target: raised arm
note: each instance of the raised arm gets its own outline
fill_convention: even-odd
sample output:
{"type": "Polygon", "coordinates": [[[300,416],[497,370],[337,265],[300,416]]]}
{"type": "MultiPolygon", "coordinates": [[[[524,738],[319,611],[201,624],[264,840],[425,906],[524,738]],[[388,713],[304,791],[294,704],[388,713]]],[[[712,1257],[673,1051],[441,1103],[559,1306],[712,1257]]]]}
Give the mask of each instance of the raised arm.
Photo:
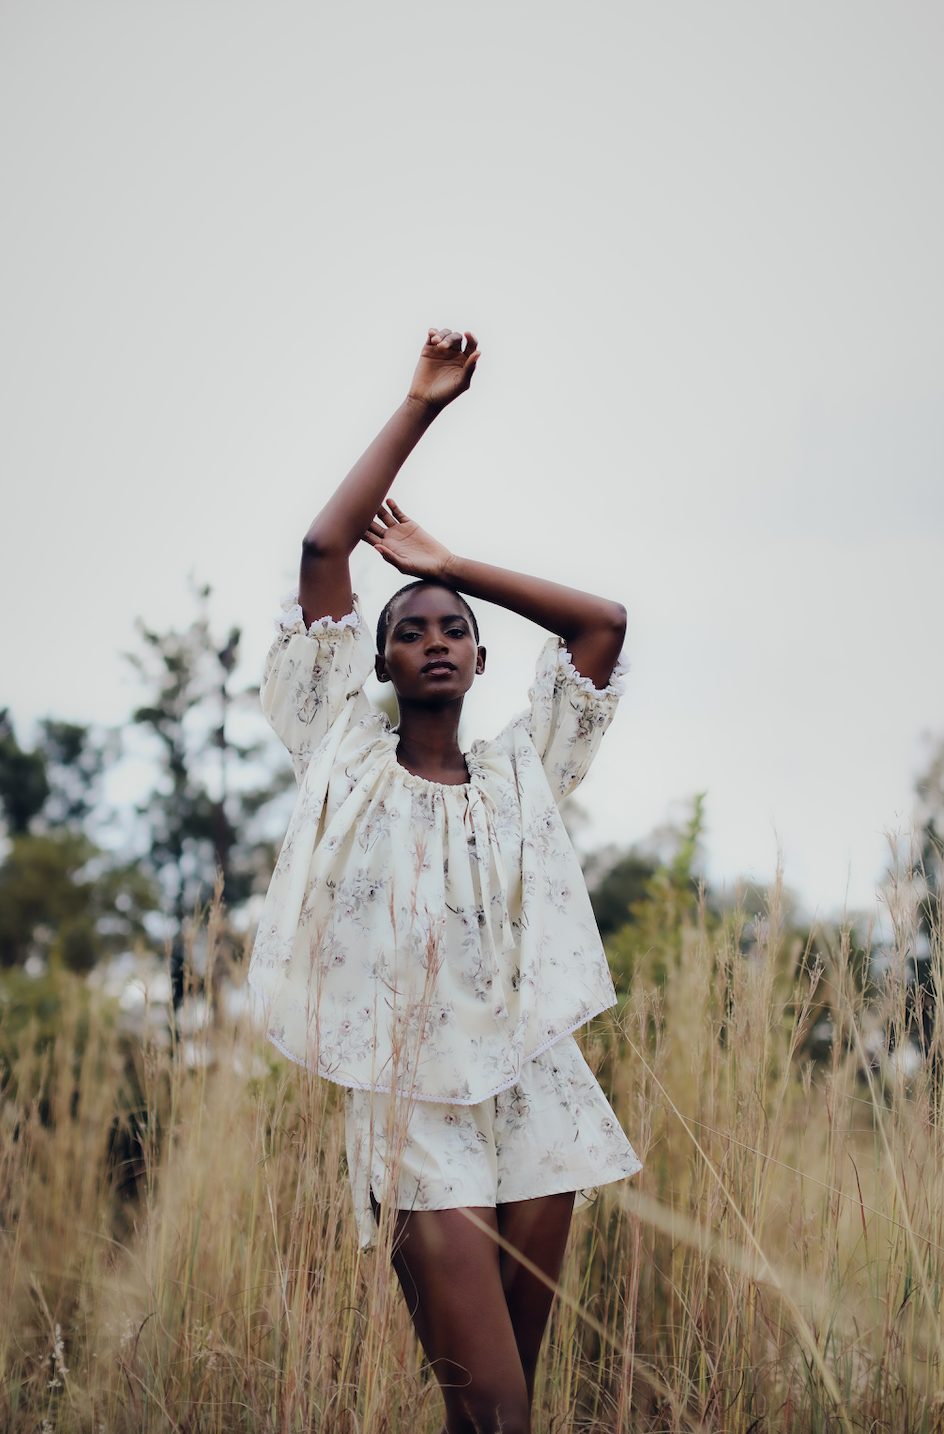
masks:
{"type": "Polygon", "coordinates": [[[383,501],[400,468],[438,413],[469,387],[479,355],[473,335],[430,328],[407,397],[335,491],[311,525],[303,541],[299,583],[299,597],[306,625],[326,615],[339,620],[353,608],[348,558],[383,501]]]}
{"type": "Polygon", "coordinates": [[[404,574],[443,582],[471,597],[480,598],[516,612],[564,639],[577,671],[601,689],[607,685],[620,652],[626,628],[626,610],[621,604],[553,582],[457,556],[425,532],[390,499],[363,536],[380,555],[404,574]]]}

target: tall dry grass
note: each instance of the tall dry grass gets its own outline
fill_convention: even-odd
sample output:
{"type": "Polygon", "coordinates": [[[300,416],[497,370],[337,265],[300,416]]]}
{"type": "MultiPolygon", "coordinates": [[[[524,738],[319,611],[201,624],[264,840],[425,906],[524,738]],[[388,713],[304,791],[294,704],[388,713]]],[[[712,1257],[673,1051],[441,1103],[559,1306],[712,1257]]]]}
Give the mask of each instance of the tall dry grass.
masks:
{"type": "MultiPolygon", "coordinates": [[[[668,881],[637,940],[633,985],[617,1018],[595,1023],[586,1046],[646,1167],[633,1182],[606,1188],[592,1210],[577,1217],[536,1393],[535,1430],[911,1431],[944,1429],[941,1298],[944,1281],[944,1167],[940,1112],[941,1027],[917,1075],[872,1069],[866,1048],[879,1025],[903,1037],[908,1020],[904,962],[915,940],[915,895],[903,879],[888,891],[898,965],[875,1000],[863,993],[846,933],[820,967],[784,937],[778,890],[746,956],[736,915],[719,925],[668,881]],[[836,1033],[830,1060],[816,1068],[802,1057],[804,1031],[828,1017],[836,1033]]],[[[219,1017],[188,1066],[182,1048],[128,1047],[103,1002],[67,1016],[54,1047],[39,1055],[28,1031],[4,1082],[0,1156],[1,1428],[12,1431],[433,1431],[440,1426],[441,1401],[426,1372],[383,1252],[359,1254],[343,1164],[343,1109],[338,1090],[279,1059],[253,1031],[219,1017]]],[[[210,959],[221,937],[219,911],[210,916],[210,959]]],[[[939,938],[933,953],[939,998],[943,963],[939,938]]]]}

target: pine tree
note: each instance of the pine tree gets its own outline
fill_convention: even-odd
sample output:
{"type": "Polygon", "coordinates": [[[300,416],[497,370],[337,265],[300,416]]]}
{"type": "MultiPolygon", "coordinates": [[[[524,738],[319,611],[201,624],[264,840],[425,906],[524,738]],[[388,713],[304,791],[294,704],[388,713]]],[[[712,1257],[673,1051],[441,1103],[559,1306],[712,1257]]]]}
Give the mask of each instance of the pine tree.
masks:
{"type": "Polygon", "coordinates": [[[236,743],[231,732],[233,707],[258,698],[256,688],[233,695],[229,684],[239,656],[240,629],[232,627],[223,643],[213,637],[207,609],[211,588],[197,588],[198,616],[183,630],[158,631],[138,622],[144,651],[127,655],[148,693],[148,700],[135,710],[131,719],[155,738],[159,779],[140,810],[148,829],[148,860],[161,884],[167,910],[178,934],[187,916],[210,896],[218,869],[224,876],[224,897],[230,907],[240,904],[266,876],[273,851],[253,824],[260,811],[290,783],[288,768],[273,776],[262,761],[264,742],[236,743]]]}

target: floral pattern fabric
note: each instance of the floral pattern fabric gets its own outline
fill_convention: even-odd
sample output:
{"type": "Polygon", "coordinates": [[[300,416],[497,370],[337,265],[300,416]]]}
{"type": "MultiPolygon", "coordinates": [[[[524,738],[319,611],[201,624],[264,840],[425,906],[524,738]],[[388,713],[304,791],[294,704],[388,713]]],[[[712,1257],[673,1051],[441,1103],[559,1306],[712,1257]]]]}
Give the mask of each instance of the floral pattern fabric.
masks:
{"type": "Polygon", "coordinates": [[[597,1186],[634,1175],[642,1166],[572,1036],[562,1038],[523,1067],[518,1082],[496,1096],[472,1107],[409,1100],[351,1089],[345,1093],[346,1154],[361,1247],[370,1247],[377,1237],[370,1192],[381,1203],[393,1198],[399,1210],[437,1210],[467,1206],[490,1206],[574,1190],[578,1209],[594,1198],[597,1186]]]}
{"type": "Polygon", "coordinates": [[[269,1037],[285,1055],[352,1089],[407,1093],[413,1099],[471,1106],[512,1087],[529,1061],[616,1000],[579,864],[557,808],[585,776],[621,694],[620,666],[602,692],[577,674],[559,639],[551,638],[540,653],[529,706],[494,739],[475,742],[466,755],[469,783],[446,787],[411,774],[396,761],[397,738],[384,714],[374,711],[361,688],[373,665],[374,645],[358,610],[339,622],[324,619],[306,630],[298,604],[287,607],[267,661],[262,691],[264,713],[292,756],[300,791],[263,908],[249,978],[265,1003],[269,1037]]]}

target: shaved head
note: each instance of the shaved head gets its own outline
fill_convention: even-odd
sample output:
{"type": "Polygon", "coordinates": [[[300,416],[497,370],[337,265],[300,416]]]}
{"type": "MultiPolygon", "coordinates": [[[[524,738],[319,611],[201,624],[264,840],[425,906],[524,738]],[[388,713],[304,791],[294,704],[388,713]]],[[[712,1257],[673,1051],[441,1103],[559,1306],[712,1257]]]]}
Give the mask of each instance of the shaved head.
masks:
{"type": "Polygon", "coordinates": [[[404,586],[393,595],[381,612],[376,631],[377,652],[382,655],[385,650],[387,634],[390,624],[394,617],[394,610],[399,600],[408,594],[423,587],[439,587],[451,592],[467,615],[477,644],[479,643],[479,631],[477,621],[471,608],[461,594],[447,584],[430,580],[418,580],[404,586]]]}

